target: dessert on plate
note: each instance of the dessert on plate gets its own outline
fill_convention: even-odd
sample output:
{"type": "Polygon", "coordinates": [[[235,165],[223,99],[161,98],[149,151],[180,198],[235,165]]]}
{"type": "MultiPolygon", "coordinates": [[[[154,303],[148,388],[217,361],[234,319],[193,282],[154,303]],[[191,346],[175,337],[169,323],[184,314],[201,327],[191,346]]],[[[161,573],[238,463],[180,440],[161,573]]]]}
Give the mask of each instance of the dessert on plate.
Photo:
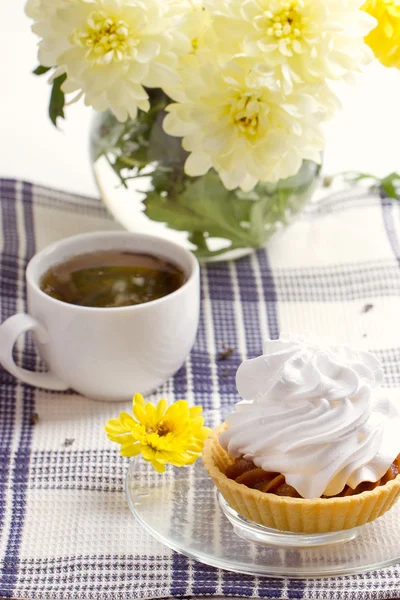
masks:
{"type": "Polygon", "coordinates": [[[381,386],[383,375],[381,364],[372,354],[344,346],[311,340],[298,336],[281,336],[280,340],[269,340],[264,344],[263,355],[243,362],[237,372],[236,381],[239,394],[242,398],[226,421],[212,432],[204,447],[203,462],[218,489],[231,507],[248,520],[279,530],[301,533],[324,533],[353,528],[378,518],[391,508],[400,495],[400,411],[381,386]]]}

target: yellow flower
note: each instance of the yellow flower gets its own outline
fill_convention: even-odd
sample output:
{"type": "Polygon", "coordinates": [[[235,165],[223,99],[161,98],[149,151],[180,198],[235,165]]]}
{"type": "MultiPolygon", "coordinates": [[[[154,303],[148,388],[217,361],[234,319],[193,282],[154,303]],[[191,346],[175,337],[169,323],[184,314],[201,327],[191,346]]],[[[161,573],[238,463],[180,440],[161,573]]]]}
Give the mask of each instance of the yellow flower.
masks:
{"type": "Polygon", "coordinates": [[[209,428],[203,426],[204,418],[200,416],[203,409],[199,406],[190,408],[185,400],[180,400],[167,407],[167,401],[163,398],[156,407],[150,403],[145,403],[143,396],[136,393],[133,400],[133,417],[123,411],[118,419],[112,419],[107,422],[105,429],[110,440],[121,444],[121,456],[135,456],[141,454],[144,459],[152,464],[155,470],[161,473],[165,471],[165,464],[170,463],[178,467],[194,463],[201,455],[204,443],[210,432],[209,428]]]}
{"type": "Polygon", "coordinates": [[[377,19],[378,23],[377,27],[370,32],[365,41],[373,51],[375,55],[382,64],[388,67],[396,67],[400,69],[400,3],[396,0],[367,0],[362,9],[377,19]]]}

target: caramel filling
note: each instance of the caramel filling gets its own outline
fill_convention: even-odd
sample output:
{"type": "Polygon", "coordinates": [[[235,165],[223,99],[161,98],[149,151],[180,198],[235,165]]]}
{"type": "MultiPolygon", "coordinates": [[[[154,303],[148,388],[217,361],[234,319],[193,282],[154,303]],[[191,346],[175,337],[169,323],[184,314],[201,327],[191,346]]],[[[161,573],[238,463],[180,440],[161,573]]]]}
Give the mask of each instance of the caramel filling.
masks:
{"type": "MultiPolygon", "coordinates": [[[[262,492],[272,493],[279,496],[284,496],[296,498],[301,498],[297,491],[291,486],[286,483],[284,475],[274,472],[268,472],[256,467],[253,462],[238,457],[227,469],[225,474],[228,478],[245,485],[250,488],[256,489],[262,492]]],[[[385,484],[396,477],[400,471],[400,454],[389,468],[382,478],[375,482],[363,482],[353,489],[346,485],[340,494],[338,494],[334,497],[340,497],[356,495],[365,491],[371,491],[376,487],[385,484]]]]}

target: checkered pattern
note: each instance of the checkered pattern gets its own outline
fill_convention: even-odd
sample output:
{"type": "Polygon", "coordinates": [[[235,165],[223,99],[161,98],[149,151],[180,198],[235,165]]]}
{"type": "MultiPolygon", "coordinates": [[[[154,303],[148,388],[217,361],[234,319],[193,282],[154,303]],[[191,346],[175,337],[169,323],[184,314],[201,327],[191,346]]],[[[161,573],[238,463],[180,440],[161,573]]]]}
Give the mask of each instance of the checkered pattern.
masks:
{"type": "MultiPolygon", "coordinates": [[[[0,368],[0,598],[64,600],[119,600],[210,595],[276,598],[355,599],[400,597],[400,567],[391,567],[374,573],[320,580],[260,579],[213,569],[171,551],[150,537],[131,516],[122,492],[127,463],[103,433],[104,422],[129,406],[89,401],[72,392],[52,393],[22,385],[0,368]]],[[[282,330],[335,336],[345,342],[373,350],[384,363],[387,388],[400,387],[400,205],[358,190],[335,195],[310,206],[292,225],[274,238],[266,249],[235,262],[210,265],[202,269],[202,309],[197,339],[190,357],[180,371],[150,399],[164,395],[172,401],[184,397],[209,409],[230,406],[236,401],[235,372],[242,359],[260,354],[264,336],[276,338],[282,330]],[[225,345],[235,349],[227,360],[217,360],[225,345]]],[[[25,309],[24,269],[34,252],[57,239],[84,231],[118,229],[98,200],[73,196],[18,181],[0,180],[0,220],[1,242],[0,265],[0,320],[25,309]]],[[[16,356],[22,367],[41,369],[29,336],[17,342],[16,356]]]]}

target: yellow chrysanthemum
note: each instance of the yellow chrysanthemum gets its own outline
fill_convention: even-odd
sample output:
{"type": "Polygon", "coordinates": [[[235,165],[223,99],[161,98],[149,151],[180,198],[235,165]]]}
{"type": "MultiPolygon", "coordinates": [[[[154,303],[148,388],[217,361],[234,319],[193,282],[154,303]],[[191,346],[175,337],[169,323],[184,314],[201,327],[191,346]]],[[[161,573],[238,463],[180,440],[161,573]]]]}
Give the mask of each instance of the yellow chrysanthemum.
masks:
{"type": "Polygon", "coordinates": [[[133,401],[133,417],[123,411],[118,419],[112,419],[107,422],[105,429],[110,440],[121,444],[121,455],[130,457],[141,454],[144,459],[152,464],[155,470],[161,473],[165,471],[165,464],[170,463],[178,467],[194,463],[201,455],[204,443],[210,432],[209,428],[203,426],[202,407],[198,406],[190,408],[186,400],[179,400],[168,407],[165,399],[160,400],[157,406],[145,402],[142,394],[135,394],[133,401]]]}
{"type": "Polygon", "coordinates": [[[373,51],[375,55],[382,64],[388,67],[395,67],[400,69],[400,2],[397,0],[367,0],[362,9],[377,19],[378,23],[377,27],[370,32],[365,41],[373,51]]]}

